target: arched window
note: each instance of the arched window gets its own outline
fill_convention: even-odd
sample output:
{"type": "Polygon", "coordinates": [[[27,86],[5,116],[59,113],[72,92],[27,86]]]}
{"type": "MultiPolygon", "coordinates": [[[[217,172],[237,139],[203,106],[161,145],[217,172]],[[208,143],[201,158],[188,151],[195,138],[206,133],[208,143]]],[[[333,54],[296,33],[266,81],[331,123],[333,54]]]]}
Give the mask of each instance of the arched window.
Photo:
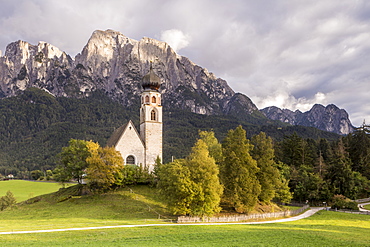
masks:
{"type": "Polygon", "coordinates": [[[153,109],[151,112],[151,120],[154,121],[156,120],[156,111],[153,109]]]}
{"type": "Polygon", "coordinates": [[[154,95],[152,98],[152,103],[156,103],[156,97],[154,95]]]}
{"type": "Polygon", "coordinates": [[[161,105],[161,99],[162,98],[158,97],[158,105],[161,105]]]}
{"type": "Polygon", "coordinates": [[[127,156],[126,160],[126,164],[129,165],[134,165],[135,163],[135,157],[132,155],[128,155],[130,156],[127,156]]]}
{"type": "Polygon", "coordinates": [[[145,103],[149,103],[149,96],[147,94],[145,97],[145,103]]]}

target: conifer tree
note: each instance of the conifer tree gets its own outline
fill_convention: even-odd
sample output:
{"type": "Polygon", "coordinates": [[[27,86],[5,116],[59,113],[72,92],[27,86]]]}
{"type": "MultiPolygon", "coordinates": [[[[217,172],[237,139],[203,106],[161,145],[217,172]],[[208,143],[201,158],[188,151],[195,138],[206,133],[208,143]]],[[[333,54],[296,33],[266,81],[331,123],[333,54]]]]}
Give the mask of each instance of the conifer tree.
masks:
{"type": "Polygon", "coordinates": [[[346,152],[342,139],[341,138],[338,142],[337,146],[334,147],[334,152],[333,158],[330,163],[328,168],[327,177],[333,190],[333,194],[340,194],[350,198],[352,196],[352,192],[351,192],[354,188],[354,173],[351,167],[351,160],[349,159],[348,152],[346,152]]]}
{"type": "Polygon", "coordinates": [[[234,207],[236,211],[241,213],[251,211],[257,203],[261,188],[256,175],[258,171],[257,162],[251,157],[250,153],[254,147],[247,139],[245,130],[240,126],[234,130],[230,130],[227,135],[227,136],[222,144],[222,151],[224,159],[220,167],[221,181],[224,186],[224,191],[225,201],[230,203],[234,207]]]}
{"type": "Polygon", "coordinates": [[[254,146],[252,152],[252,157],[256,160],[259,170],[257,174],[258,179],[261,186],[261,192],[259,196],[259,200],[268,203],[274,198],[276,189],[279,187],[279,180],[280,176],[279,171],[276,167],[274,159],[274,152],[272,140],[269,136],[268,138],[265,133],[262,131],[259,135],[253,136],[251,141],[254,146]]]}

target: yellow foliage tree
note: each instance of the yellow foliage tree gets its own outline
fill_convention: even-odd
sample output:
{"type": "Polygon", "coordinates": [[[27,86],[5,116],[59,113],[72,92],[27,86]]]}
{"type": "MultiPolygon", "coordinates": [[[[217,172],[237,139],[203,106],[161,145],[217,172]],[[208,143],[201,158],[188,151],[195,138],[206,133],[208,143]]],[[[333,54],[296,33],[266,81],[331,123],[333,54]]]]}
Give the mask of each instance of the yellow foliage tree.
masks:
{"type": "Polygon", "coordinates": [[[123,179],[122,171],[124,167],[124,163],[122,157],[119,152],[112,147],[99,147],[91,156],[86,159],[87,164],[88,162],[88,167],[86,171],[88,182],[91,188],[97,191],[104,191],[109,189],[113,184],[120,185],[123,179]]]}

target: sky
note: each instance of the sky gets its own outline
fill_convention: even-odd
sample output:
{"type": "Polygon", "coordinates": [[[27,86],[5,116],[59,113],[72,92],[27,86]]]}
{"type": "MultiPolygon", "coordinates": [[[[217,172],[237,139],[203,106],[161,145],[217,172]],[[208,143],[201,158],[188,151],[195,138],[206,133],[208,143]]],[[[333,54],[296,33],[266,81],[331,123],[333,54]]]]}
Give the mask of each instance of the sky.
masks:
{"type": "Polygon", "coordinates": [[[167,42],[180,55],[185,56],[195,63],[207,69],[218,77],[225,79],[233,90],[247,95],[260,109],[272,105],[293,110],[307,111],[316,103],[325,105],[334,104],[348,112],[352,123],[356,126],[362,125],[363,121],[370,122],[370,0],[192,0],[0,0],[0,48],[4,56],[6,44],[22,39],[34,45],[43,40],[73,56],[82,51],[93,31],[112,29],[120,32],[130,38],[139,40],[143,37],[149,37],[167,42]]]}

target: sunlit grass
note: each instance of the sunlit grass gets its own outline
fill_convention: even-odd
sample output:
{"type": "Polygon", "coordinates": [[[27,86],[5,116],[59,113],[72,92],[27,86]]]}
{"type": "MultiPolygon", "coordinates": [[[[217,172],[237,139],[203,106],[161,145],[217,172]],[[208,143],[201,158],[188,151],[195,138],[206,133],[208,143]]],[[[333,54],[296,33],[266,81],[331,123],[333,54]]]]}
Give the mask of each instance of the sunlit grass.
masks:
{"type": "Polygon", "coordinates": [[[7,191],[11,191],[14,195],[17,201],[17,202],[21,202],[30,198],[41,195],[46,194],[57,191],[63,186],[59,183],[51,182],[38,182],[34,181],[16,180],[11,180],[7,181],[0,181],[0,196],[5,195],[7,191]]]}
{"type": "Polygon", "coordinates": [[[159,226],[127,228],[92,230],[46,233],[25,234],[13,235],[2,235],[0,239],[0,245],[4,244],[7,246],[369,246],[370,240],[370,216],[350,214],[335,212],[322,211],[309,218],[292,222],[270,224],[252,225],[195,226],[159,226]]]}
{"type": "Polygon", "coordinates": [[[167,212],[163,203],[157,199],[156,190],[147,186],[135,186],[132,193],[130,189],[126,188],[102,195],[76,196],[64,201],[58,201],[55,194],[43,195],[43,200],[30,204],[25,203],[4,211],[0,212],[1,223],[0,226],[0,232],[9,231],[35,230],[61,228],[100,226],[112,225],[131,224],[166,223],[175,218],[167,212]]]}

